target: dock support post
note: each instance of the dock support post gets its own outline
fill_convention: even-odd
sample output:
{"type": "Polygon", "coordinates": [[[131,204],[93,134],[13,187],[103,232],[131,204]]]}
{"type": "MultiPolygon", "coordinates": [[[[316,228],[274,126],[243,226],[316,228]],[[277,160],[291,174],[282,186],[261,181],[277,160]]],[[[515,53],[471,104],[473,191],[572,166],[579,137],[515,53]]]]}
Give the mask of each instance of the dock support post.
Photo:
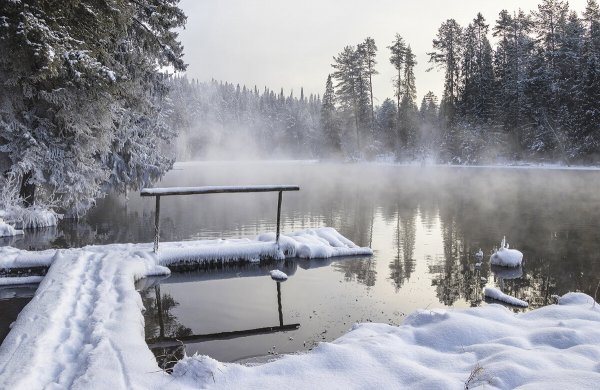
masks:
{"type": "Polygon", "coordinates": [[[279,248],[280,227],[280,215],[281,211],[282,195],[282,191],[279,191],[278,196],[277,218],[276,237],[276,243],[278,246],[279,248]]]}
{"type": "Polygon", "coordinates": [[[160,196],[156,196],[155,217],[155,232],[154,245],[153,249],[154,253],[158,253],[159,238],[160,228],[160,196]]]}

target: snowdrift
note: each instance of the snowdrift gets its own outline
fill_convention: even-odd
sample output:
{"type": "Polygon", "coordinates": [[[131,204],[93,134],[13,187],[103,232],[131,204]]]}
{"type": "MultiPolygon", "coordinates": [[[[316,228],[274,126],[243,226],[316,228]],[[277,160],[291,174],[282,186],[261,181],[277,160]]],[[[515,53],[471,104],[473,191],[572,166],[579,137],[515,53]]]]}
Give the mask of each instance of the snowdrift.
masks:
{"type": "MultiPolygon", "coordinates": [[[[149,244],[126,244],[44,252],[37,255],[11,248],[3,250],[13,263],[29,261],[52,264],[30,303],[23,309],[0,348],[0,388],[20,389],[55,388],[86,389],[92,388],[175,389],[233,389],[329,388],[336,389],[393,388],[420,388],[451,389],[481,386],[492,389],[510,389],[518,387],[596,389],[600,379],[600,306],[589,296],[578,293],[565,294],[558,303],[525,313],[515,314],[503,306],[495,304],[461,310],[420,310],[412,314],[398,327],[382,324],[362,324],[332,343],[322,343],[310,352],[284,356],[278,360],[255,366],[222,363],[205,356],[189,356],[176,364],[172,376],[160,370],[152,353],[145,344],[141,297],[134,287],[134,281],[149,275],[165,274],[170,271],[159,263],[149,244]]],[[[339,253],[357,249],[328,230],[319,233],[306,233],[288,236],[301,253],[304,239],[322,241],[338,239],[341,245],[339,253]]],[[[311,255],[333,253],[310,244],[311,255]]],[[[5,263],[5,256],[0,254],[0,261],[5,263]]]]}

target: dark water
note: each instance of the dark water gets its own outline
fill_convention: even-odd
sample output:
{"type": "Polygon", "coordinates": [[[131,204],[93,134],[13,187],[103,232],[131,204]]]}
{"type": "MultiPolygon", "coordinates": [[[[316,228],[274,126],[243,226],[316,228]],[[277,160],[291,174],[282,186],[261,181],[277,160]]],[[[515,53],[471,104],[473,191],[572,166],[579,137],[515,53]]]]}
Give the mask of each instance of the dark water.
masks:
{"type": "MultiPolygon", "coordinates": [[[[296,260],[264,265],[251,265],[174,275],[162,280],[142,280],[139,285],[146,309],[146,335],[154,346],[160,336],[192,338],[185,346],[188,355],[197,352],[228,361],[308,349],[322,340],[333,340],[348,331],[355,322],[369,321],[400,324],[405,315],[418,308],[477,306],[483,304],[481,293],[483,286],[497,286],[507,293],[529,301],[532,308],[552,303],[552,295],[581,290],[593,296],[600,279],[600,171],[431,167],[427,168],[380,165],[324,165],[288,162],[284,163],[212,163],[179,165],[165,177],[160,186],[259,184],[300,184],[301,192],[283,194],[283,233],[313,227],[332,226],[359,245],[373,247],[374,256],[325,260],[296,260]],[[505,235],[511,246],[524,252],[524,266],[517,270],[490,269],[487,261],[490,252],[505,235]],[[289,275],[289,280],[279,285],[269,277],[268,271],[277,267],[289,275]],[[476,270],[474,254],[481,248],[486,254],[483,266],[476,270]]],[[[224,237],[254,237],[257,233],[275,230],[277,194],[229,194],[163,198],[161,205],[162,241],[224,237]]],[[[127,202],[122,196],[103,199],[84,221],[63,223],[58,228],[27,235],[19,240],[3,242],[24,248],[80,246],[93,243],[151,242],[153,233],[154,202],[131,193],[127,202]]],[[[182,355],[182,347],[156,348],[159,360],[166,362],[182,355]]],[[[0,301],[0,313],[5,306],[10,299],[0,301]]]]}

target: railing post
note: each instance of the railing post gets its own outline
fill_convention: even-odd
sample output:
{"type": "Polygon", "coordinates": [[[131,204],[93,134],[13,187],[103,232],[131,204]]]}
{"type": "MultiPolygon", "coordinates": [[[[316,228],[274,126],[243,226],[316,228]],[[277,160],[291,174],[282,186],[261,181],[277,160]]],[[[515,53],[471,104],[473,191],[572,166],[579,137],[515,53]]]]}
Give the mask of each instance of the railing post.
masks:
{"type": "Polygon", "coordinates": [[[276,243],[278,246],[279,248],[280,227],[280,215],[281,211],[282,195],[282,191],[279,191],[278,196],[278,201],[277,216],[276,239],[276,243]]]}
{"type": "Polygon", "coordinates": [[[160,196],[156,196],[155,218],[155,229],[154,248],[154,253],[158,253],[159,238],[160,228],[160,196]]]}

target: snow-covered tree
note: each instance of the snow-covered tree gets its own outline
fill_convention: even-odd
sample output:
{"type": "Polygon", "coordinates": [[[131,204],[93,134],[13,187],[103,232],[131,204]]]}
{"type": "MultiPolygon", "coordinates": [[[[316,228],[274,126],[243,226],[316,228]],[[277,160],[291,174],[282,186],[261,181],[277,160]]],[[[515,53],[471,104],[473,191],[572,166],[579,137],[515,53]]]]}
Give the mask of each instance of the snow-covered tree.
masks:
{"type": "Polygon", "coordinates": [[[3,2],[0,20],[0,102],[0,152],[7,154],[11,161],[9,171],[21,178],[22,195],[32,201],[36,186],[57,196],[62,206],[75,215],[83,214],[111,184],[120,188],[144,185],[166,171],[172,162],[161,156],[159,141],[171,136],[164,122],[166,88],[162,68],[183,70],[182,47],[174,30],[184,25],[186,18],[175,0],[98,1],[91,0],[48,1],[22,0],[3,2]]]}

